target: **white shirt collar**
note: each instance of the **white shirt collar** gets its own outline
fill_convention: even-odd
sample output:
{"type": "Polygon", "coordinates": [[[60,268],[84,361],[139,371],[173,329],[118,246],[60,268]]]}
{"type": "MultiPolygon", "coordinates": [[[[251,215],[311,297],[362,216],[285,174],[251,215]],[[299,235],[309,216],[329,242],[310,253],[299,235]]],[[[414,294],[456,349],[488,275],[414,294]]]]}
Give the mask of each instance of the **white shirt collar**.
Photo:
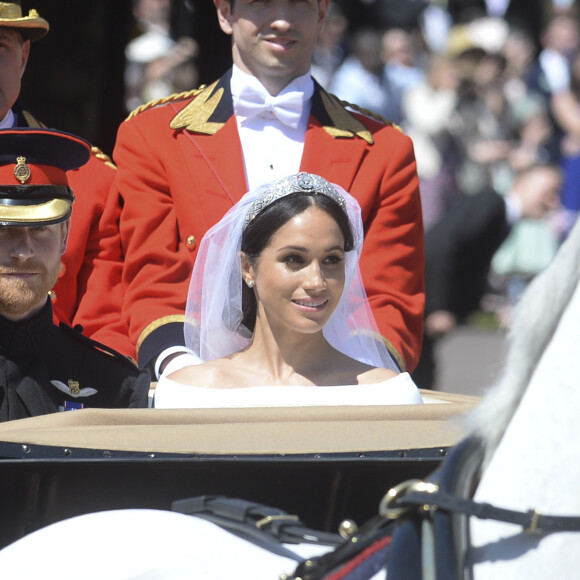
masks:
{"type": "Polygon", "coordinates": [[[5,129],[12,128],[14,125],[15,121],[15,117],[13,112],[11,108],[3,119],[0,122],[0,129],[5,129]]]}

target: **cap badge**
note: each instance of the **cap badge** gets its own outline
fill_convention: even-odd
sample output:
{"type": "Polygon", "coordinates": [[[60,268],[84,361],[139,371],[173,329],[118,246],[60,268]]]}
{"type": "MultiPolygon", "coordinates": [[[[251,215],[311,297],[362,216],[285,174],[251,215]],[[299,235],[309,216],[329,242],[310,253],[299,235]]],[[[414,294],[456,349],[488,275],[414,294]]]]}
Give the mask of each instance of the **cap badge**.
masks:
{"type": "Polygon", "coordinates": [[[80,389],[79,382],[74,380],[69,379],[67,382],[70,389],[72,395],[74,396],[78,396],[80,392],[80,389]]]}
{"type": "Polygon", "coordinates": [[[26,158],[21,156],[17,158],[17,164],[14,170],[14,174],[17,180],[22,184],[29,180],[31,176],[31,172],[29,167],[26,163],[26,158]]]}

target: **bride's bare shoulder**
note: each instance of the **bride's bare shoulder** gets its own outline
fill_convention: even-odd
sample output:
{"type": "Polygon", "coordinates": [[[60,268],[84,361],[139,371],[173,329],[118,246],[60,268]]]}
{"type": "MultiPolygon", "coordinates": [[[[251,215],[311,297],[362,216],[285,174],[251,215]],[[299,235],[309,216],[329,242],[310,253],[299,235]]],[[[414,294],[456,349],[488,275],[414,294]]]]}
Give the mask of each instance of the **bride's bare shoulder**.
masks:
{"type": "Polygon", "coordinates": [[[377,367],[373,367],[368,370],[358,375],[358,385],[371,384],[375,384],[383,382],[395,377],[399,375],[396,371],[389,369],[377,367]]]}
{"type": "Polygon", "coordinates": [[[197,365],[193,365],[182,368],[168,375],[169,379],[176,382],[187,385],[205,387],[222,386],[228,379],[228,365],[226,359],[219,359],[197,365]]]}

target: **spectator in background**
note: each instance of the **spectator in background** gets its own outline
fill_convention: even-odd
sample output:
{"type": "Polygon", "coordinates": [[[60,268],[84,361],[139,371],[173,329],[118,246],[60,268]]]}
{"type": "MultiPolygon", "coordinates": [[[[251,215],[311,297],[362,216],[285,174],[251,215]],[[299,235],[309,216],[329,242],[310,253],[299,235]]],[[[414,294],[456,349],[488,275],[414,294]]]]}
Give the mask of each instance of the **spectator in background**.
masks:
{"type": "Polygon", "coordinates": [[[348,27],[348,21],[344,15],[342,10],[336,2],[330,2],[323,27],[318,37],[312,56],[312,75],[324,88],[328,90],[336,71],[342,63],[345,57],[346,32],[348,27]]]}
{"type": "Polygon", "coordinates": [[[551,103],[552,107],[552,113],[563,133],[561,141],[561,161],[564,174],[562,192],[563,218],[561,226],[561,236],[565,237],[575,222],[580,211],[580,52],[573,61],[571,69],[571,80],[569,88],[557,92],[553,95],[551,103]]]}
{"type": "Polygon", "coordinates": [[[545,95],[548,100],[556,93],[568,89],[570,85],[570,73],[571,63],[580,46],[580,31],[578,22],[573,16],[566,14],[560,14],[551,18],[544,27],[540,39],[543,48],[539,54],[531,69],[528,81],[531,88],[545,95]]]}
{"type": "Polygon", "coordinates": [[[384,32],[382,38],[382,49],[381,54],[384,65],[384,72],[385,80],[392,90],[398,91],[402,96],[407,89],[424,80],[424,72],[421,65],[418,61],[415,54],[415,48],[413,44],[413,36],[407,31],[402,29],[392,28],[384,32]]]}
{"type": "Polygon", "coordinates": [[[130,111],[142,104],[154,99],[161,98],[175,92],[181,92],[193,88],[198,83],[197,70],[194,60],[198,52],[198,46],[193,38],[183,37],[176,41],[171,36],[170,24],[171,0],[133,0],[133,13],[137,24],[142,33],[128,44],[125,51],[126,61],[125,81],[126,89],[126,109],[130,111]]]}
{"type": "MultiPolygon", "coordinates": [[[[579,48],[579,30],[577,21],[567,13],[549,19],[542,38],[545,47],[539,57],[532,65],[527,76],[531,81],[516,99],[517,91],[504,90],[510,101],[511,116],[516,140],[508,158],[512,171],[521,170],[528,164],[547,160],[563,166],[563,177],[561,195],[561,208],[548,220],[522,220],[515,225],[508,238],[497,251],[492,260],[492,273],[499,290],[507,296],[508,303],[515,303],[530,280],[550,263],[557,251],[560,242],[574,222],[578,200],[575,196],[578,189],[576,182],[578,175],[577,155],[579,151],[574,134],[574,120],[578,114],[572,69],[570,60],[579,48]]],[[[522,77],[528,65],[524,64],[521,68],[522,77]]],[[[504,53],[509,55],[509,40],[504,53]]],[[[512,81],[509,88],[515,87],[512,81]]]]}
{"type": "Polygon", "coordinates": [[[477,18],[488,16],[505,20],[511,26],[524,29],[537,38],[540,22],[545,16],[547,1],[513,0],[446,0],[447,7],[455,22],[464,23],[477,18]]]}
{"type": "Polygon", "coordinates": [[[523,30],[511,28],[500,51],[505,60],[504,83],[504,92],[510,104],[517,106],[517,103],[531,94],[533,99],[539,94],[528,85],[528,78],[535,59],[535,43],[533,38],[523,30]]]}
{"type": "MultiPolygon", "coordinates": [[[[528,283],[550,263],[555,256],[559,246],[559,239],[565,229],[567,214],[562,204],[556,212],[550,213],[548,219],[527,219],[525,216],[514,224],[508,237],[494,254],[491,265],[491,276],[495,293],[501,296],[497,309],[501,319],[504,312],[516,303],[528,283]]],[[[514,141],[507,160],[512,178],[519,173],[523,173],[531,167],[548,163],[561,167],[560,152],[554,148],[554,127],[544,100],[541,96],[530,94],[511,109],[511,119],[514,141]]]]}
{"type": "Polygon", "coordinates": [[[458,78],[454,59],[446,55],[440,54],[430,56],[425,80],[410,88],[404,95],[402,105],[404,130],[413,140],[417,162],[425,230],[442,217],[460,194],[455,182],[456,141],[451,130],[454,122],[458,98],[458,78]]]}
{"type": "Polygon", "coordinates": [[[400,118],[400,90],[391,86],[383,75],[383,64],[380,57],[381,39],[380,33],[369,29],[364,29],[356,32],[352,40],[352,51],[336,72],[328,90],[341,99],[357,105],[391,121],[398,122],[400,118]]]}
{"type": "Polygon", "coordinates": [[[440,54],[444,52],[450,30],[453,24],[453,20],[448,9],[446,0],[427,0],[425,8],[419,18],[419,28],[427,49],[432,54],[440,54]]]}
{"type": "Polygon", "coordinates": [[[458,143],[459,158],[456,169],[457,184],[462,193],[473,194],[487,187],[505,187],[505,177],[509,172],[507,160],[512,144],[512,136],[509,121],[509,109],[503,90],[503,76],[505,69],[505,60],[499,52],[508,34],[508,29],[502,21],[483,19],[469,24],[455,27],[450,36],[449,51],[456,56],[457,69],[460,78],[459,95],[453,131],[458,143]]]}
{"type": "Polygon", "coordinates": [[[513,128],[514,140],[508,159],[512,174],[516,174],[537,163],[558,163],[559,153],[553,146],[553,140],[554,128],[543,99],[538,95],[530,95],[511,106],[511,123],[513,128]]]}
{"type": "Polygon", "coordinates": [[[419,364],[412,376],[420,388],[432,388],[436,386],[436,356],[434,349],[437,341],[446,335],[478,308],[486,287],[491,262],[495,252],[507,237],[513,225],[523,218],[538,220],[558,208],[561,177],[560,169],[552,165],[536,165],[525,170],[516,178],[508,195],[503,197],[489,187],[475,195],[466,196],[425,234],[426,267],[425,272],[426,300],[423,349],[419,364]]]}

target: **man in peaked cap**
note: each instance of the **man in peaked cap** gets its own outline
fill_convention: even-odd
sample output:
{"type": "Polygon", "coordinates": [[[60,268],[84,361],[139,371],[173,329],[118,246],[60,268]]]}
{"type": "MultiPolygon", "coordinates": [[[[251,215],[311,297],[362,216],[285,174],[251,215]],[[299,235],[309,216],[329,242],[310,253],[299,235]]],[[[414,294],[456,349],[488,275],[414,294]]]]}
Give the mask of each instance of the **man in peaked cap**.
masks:
{"type": "Polygon", "coordinates": [[[140,372],[128,358],[89,339],[63,323],[57,327],[53,322],[50,292],[57,279],[69,236],[72,205],[75,198],[66,174],[84,165],[90,158],[90,145],[80,138],[53,130],[29,129],[0,130],[0,422],[59,411],[87,407],[146,407],[150,380],[146,372],[140,372]]]}
{"type": "MultiPolygon", "coordinates": [[[[107,228],[116,228],[115,220],[101,220],[104,205],[115,174],[115,167],[109,158],[93,146],[90,159],[84,166],[68,173],[68,179],[73,189],[82,193],[77,202],[69,236],[69,250],[63,259],[57,282],[52,292],[54,320],[83,325],[85,334],[109,345],[126,355],[134,356],[134,347],[127,335],[128,331],[120,316],[122,293],[120,286],[110,282],[120,280],[121,262],[121,250],[118,244],[109,245],[104,250],[108,258],[106,265],[107,270],[102,280],[106,287],[100,287],[88,297],[89,280],[101,239],[115,239],[105,235],[107,228]],[[96,301],[99,308],[98,316],[91,315],[96,301]],[[107,296],[106,302],[102,302],[102,296],[107,296]]],[[[44,127],[29,111],[24,110],[18,100],[21,88],[21,82],[31,50],[31,44],[44,36],[49,31],[49,23],[33,9],[25,16],[19,2],[0,2],[0,43],[3,48],[3,55],[0,61],[0,129],[19,127],[44,127]]]]}

